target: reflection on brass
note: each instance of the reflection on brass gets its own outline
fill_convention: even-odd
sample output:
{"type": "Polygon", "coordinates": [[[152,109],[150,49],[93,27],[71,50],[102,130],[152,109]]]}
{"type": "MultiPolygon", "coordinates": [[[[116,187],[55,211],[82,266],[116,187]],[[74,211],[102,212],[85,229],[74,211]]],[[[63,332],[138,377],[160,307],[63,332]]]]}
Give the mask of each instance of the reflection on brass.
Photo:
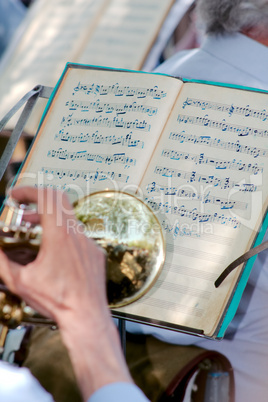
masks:
{"type": "Polygon", "coordinates": [[[162,268],[165,256],[164,242],[163,235],[159,221],[149,207],[135,196],[126,193],[107,190],[95,193],[78,200],[74,205],[74,210],[77,217],[84,225],[86,235],[94,239],[107,253],[107,264],[106,275],[108,303],[111,308],[124,306],[138,299],[152,287],[162,268]]]}
{"type": "MultiPolygon", "coordinates": [[[[16,327],[23,323],[29,323],[47,325],[56,325],[53,321],[42,316],[35,310],[30,307],[25,302],[8,290],[6,286],[0,281],[0,323],[7,327],[11,329],[16,327]]],[[[1,347],[1,341],[0,344],[1,347]]]]}
{"type": "Polygon", "coordinates": [[[148,278],[153,267],[154,262],[148,250],[128,246],[124,244],[120,244],[104,243],[106,244],[101,244],[107,252],[107,293],[109,304],[110,305],[122,304],[122,300],[126,300],[127,298],[134,297],[136,293],[140,291],[143,287],[148,278]]]}
{"type": "Polygon", "coordinates": [[[15,328],[21,321],[23,317],[23,306],[21,300],[15,295],[10,292],[6,291],[1,291],[0,294],[0,322],[2,323],[10,328],[15,328]]]}
{"type": "MultiPolygon", "coordinates": [[[[160,223],[154,214],[147,205],[136,197],[123,192],[111,191],[101,191],[87,196],[74,203],[74,210],[77,218],[82,224],[82,228],[86,236],[94,239],[105,251],[107,256],[106,273],[107,296],[110,308],[122,307],[137,300],[152,287],[161,271],[165,257],[165,249],[163,235],[160,223]]],[[[0,230],[0,246],[10,259],[24,265],[34,260],[38,252],[42,237],[42,227],[31,225],[20,218],[20,212],[14,212],[7,222],[2,222],[0,230]]],[[[18,325],[22,322],[28,322],[51,325],[52,322],[39,315],[16,296],[12,295],[3,284],[0,284],[0,321],[9,327],[18,325]]]]}
{"type": "Polygon", "coordinates": [[[41,228],[38,226],[33,228],[28,226],[22,225],[17,227],[13,225],[9,226],[3,225],[0,229],[0,246],[1,248],[9,258],[11,260],[20,263],[21,265],[25,265],[35,259],[38,253],[40,245],[41,237],[41,228]]]}

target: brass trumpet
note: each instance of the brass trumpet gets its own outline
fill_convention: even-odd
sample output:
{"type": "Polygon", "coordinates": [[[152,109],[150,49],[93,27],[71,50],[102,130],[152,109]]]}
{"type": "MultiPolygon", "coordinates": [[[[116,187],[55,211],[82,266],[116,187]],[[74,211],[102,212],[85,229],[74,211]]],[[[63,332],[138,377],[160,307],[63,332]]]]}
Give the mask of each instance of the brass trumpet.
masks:
{"type": "MultiPolygon", "coordinates": [[[[145,294],[152,287],[160,273],[165,259],[165,243],[161,225],[152,210],[140,199],[133,195],[123,192],[106,190],[93,193],[80,199],[73,204],[75,214],[86,236],[92,238],[105,250],[107,258],[106,271],[106,283],[108,303],[111,309],[124,306],[137,300],[145,294]]],[[[23,215],[27,209],[27,205],[9,205],[5,220],[1,222],[0,231],[0,246],[11,259],[25,265],[36,257],[42,240],[42,226],[32,224],[24,220],[23,215]]],[[[28,306],[18,297],[10,292],[5,285],[0,284],[0,322],[9,328],[13,328],[23,323],[46,324],[51,325],[55,323],[39,314],[28,306]]]]}

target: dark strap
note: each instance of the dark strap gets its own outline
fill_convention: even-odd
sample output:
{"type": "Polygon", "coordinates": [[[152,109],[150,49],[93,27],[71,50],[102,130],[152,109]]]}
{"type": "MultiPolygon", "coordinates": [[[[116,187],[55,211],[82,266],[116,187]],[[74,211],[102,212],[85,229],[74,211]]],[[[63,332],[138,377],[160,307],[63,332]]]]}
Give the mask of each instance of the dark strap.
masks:
{"type": "Polygon", "coordinates": [[[266,241],[260,244],[260,245],[250,249],[249,251],[245,253],[230,264],[221,274],[217,279],[214,284],[216,288],[220,286],[220,285],[227,276],[237,267],[241,264],[244,263],[250,258],[254,256],[267,249],[268,249],[268,241],[266,241]]]}
{"type": "Polygon", "coordinates": [[[176,345],[163,342],[149,335],[141,335],[131,334],[127,332],[126,340],[127,338],[126,358],[131,375],[135,382],[143,391],[150,401],[155,402],[162,402],[183,401],[188,384],[193,377],[194,373],[198,371],[195,382],[198,388],[198,392],[193,392],[193,397],[195,402],[200,402],[204,396],[208,375],[212,371],[228,372],[229,376],[229,386],[227,390],[230,396],[228,402],[234,402],[234,378],[232,366],[228,359],[219,352],[211,351],[192,345],[176,345]]]}
{"type": "Polygon", "coordinates": [[[166,402],[170,400],[170,398],[174,398],[174,393],[179,396],[181,401],[183,399],[188,384],[191,378],[197,369],[204,361],[208,360],[215,363],[220,366],[221,370],[229,373],[229,398],[228,402],[234,402],[235,398],[235,389],[234,376],[233,369],[229,360],[225,356],[220,353],[215,351],[206,350],[194,358],[185,365],[172,380],[159,402],[166,402]]]}
{"type": "Polygon", "coordinates": [[[18,366],[22,366],[23,363],[27,356],[30,343],[30,340],[33,328],[35,327],[31,326],[27,326],[23,337],[21,342],[20,347],[14,354],[14,363],[18,365],[18,366]]]}

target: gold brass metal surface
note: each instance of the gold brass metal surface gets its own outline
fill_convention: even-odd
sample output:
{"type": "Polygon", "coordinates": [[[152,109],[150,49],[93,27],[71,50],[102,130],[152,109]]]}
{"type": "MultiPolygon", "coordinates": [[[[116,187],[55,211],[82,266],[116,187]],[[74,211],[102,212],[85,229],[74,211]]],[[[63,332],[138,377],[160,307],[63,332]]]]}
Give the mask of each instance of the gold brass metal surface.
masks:
{"type": "Polygon", "coordinates": [[[159,221],[146,204],[136,197],[126,193],[108,190],[94,193],[79,200],[74,204],[74,210],[77,217],[85,226],[85,234],[93,239],[106,251],[107,257],[106,277],[108,302],[111,308],[124,306],[138,299],[152,287],[162,268],[165,256],[165,249],[163,235],[159,221]]]}
{"type": "MultiPolygon", "coordinates": [[[[105,251],[107,256],[106,273],[107,297],[110,308],[121,307],[133,302],[141,297],[152,287],[160,273],[165,259],[165,244],[160,223],[155,215],[143,201],[133,195],[122,192],[109,190],[93,193],[80,199],[73,204],[75,215],[81,223],[81,229],[87,237],[93,238],[105,251]]],[[[42,239],[42,228],[38,225],[34,225],[24,222],[22,210],[28,206],[16,206],[12,205],[4,221],[0,223],[0,246],[10,258],[24,265],[33,260],[37,255],[42,239]]],[[[4,284],[0,284],[0,322],[13,327],[23,322],[39,323],[52,325],[52,321],[46,319],[33,310],[22,301],[20,305],[18,296],[12,296],[4,284]]]]}

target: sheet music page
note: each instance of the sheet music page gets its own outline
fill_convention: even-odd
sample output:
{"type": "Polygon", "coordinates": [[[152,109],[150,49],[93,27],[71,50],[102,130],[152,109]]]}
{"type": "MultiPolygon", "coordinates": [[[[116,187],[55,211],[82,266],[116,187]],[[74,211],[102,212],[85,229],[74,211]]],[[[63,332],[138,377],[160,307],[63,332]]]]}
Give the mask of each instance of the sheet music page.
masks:
{"type": "MultiPolygon", "coordinates": [[[[170,7],[174,0],[134,0],[74,0],[70,1],[62,0],[36,0],[29,10],[23,25],[14,41],[0,66],[0,96],[1,104],[0,119],[29,91],[36,85],[55,86],[66,63],[71,62],[85,63],[92,65],[136,69],[140,68],[151,46],[170,7]]],[[[24,130],[34,136],[47,101],[40,98],[24,130]]],[[[17,113],[8,124],[7,128],[13,129],[19,115],[17,113]]]]}
{"type": "Polygon", "coordinates": [[[143,63],[153,43],[157,36],[159,30],[174,0],[113,0],[103,15],[95,31],[78,60],[79,63],[87,63],[99,66],[105,66],[117,68],[133,69],[137,70],[141,69],[143,63]]]}
{"type": "Polygon", "coordinates": [[[65,76],[63,82],[54,99],[27,160],[18,182],[20,184],[50,187],[65,190],[69,195],[72,201],[98,189],[103,190],[107,188],[135,193],[144,171],[182,85],[180,80],[156,74],[120,72],[112,70],[102,70],[75,68],[70,68],[65,76]]]}
{"type": "Polygon", "coordinates": [[[139,301],[125,308],[118,310],[162,321],[190,327],[204,329],[206,334],[212,334],[218,317],[223,313],[223,307],[232,290],[232,285],[239,275],[238,268],[216,289],[213,283],[224,269],[250,246],[267,206],[268,190],[267,100],[268,94],[236,90],[191,83],[186,83],[181,92],[177,105],[161,139],[142,183],[144,197],[157,214],[162,224],[167,240],[167,257],[163,272],[153,289],[139,301]]]}
{"type": "MultiPolygon", "coordinates": [[[[1,106],[0,119],[29,91],[36,85],[55,86],[67,62],[76,61],[77,56],[81,51],[81,45],[95,27],[104,8],[111,0],[36,0],[30,9],[24,22],[24,29],[20,38],[15,38],[17,46],[11,46],[12,50],[3,61],[3,67],[0,66],[0,94],[1,106]]],[[[46,103],[46,100],[39,100],[25,129],[31,134],[35,133],[46,103]]],[[[9,122],[8,127],[13,128],[18,117],[9,122]]]]}

